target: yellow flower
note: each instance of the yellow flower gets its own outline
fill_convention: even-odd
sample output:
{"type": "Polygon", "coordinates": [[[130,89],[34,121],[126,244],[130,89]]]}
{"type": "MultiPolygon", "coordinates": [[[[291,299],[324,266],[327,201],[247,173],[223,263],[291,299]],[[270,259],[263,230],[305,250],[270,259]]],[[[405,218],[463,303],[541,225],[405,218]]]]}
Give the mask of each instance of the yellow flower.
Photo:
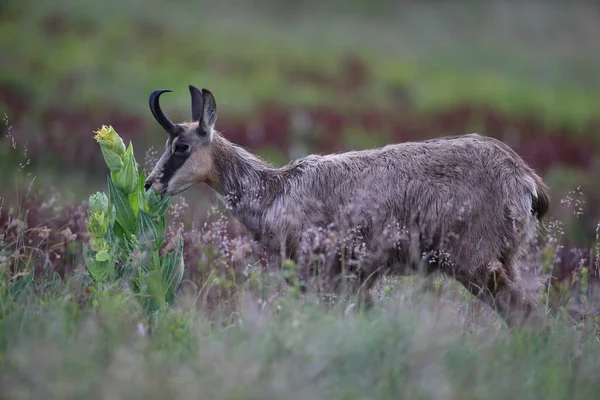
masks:
{"type": "Polygon", "coordinates": [[[99,144],[106,163],[111,172],[118,172],[123,166],[123,159],[125,155],[125,146],[123,141],[113,128],[112,126],[107,126],[103,125],[101,129],[96,132],[95,139],[99,144]]]}
{"type": "Polygon", "coordinates": [[[87,222],[87,229],[92,235],[97,236],[103,236],[107,230],[107,226],[109,221],[104,213],[95,213],[91,212],[89,216],[87,222]]]}
{"type": "Polygon", "coordinates": [[[116,132],[112,126],[103,125],[101,129],[95,131],[96,135],[94,137],[101,147],[105,148],[117,154],[118,156],[122,156],[126,149],[125,145],[122,139],[116,132]]]}

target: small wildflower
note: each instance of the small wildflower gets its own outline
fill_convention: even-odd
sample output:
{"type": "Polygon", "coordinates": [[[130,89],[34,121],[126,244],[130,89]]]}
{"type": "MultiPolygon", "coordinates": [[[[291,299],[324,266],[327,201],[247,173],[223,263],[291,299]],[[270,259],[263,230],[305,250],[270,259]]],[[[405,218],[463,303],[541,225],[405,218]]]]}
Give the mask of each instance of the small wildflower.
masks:
{"type": "Polygon", "coordinates": [[[51,229],[45,226],[43,226],[36,229],[38,233],[38,237],[43,240],[44,240],[48,238],[51,232],[51,229]]]}
{"type": "Polygon", "coordinates": [[[151,170],[153,167],[158,161],[160,157],[159,153],[154,147],[150,147],[146,152],[145,156],[144,161],[145,168],[151,170]]]}
{"type": "Polygon", "coordinates": [[[561,204],[566,205],[567,208],[571,208],[572,213],[577,217],[581,216],[584,212],[584,206],[585,202],[583,194],[579,186],[574,190],[568,192],[567,196],[560,201],[561,204]]]}
{"type": "Polygon", "coordinates": [[[77,236],[76,234],[72,233],[71,229],[68,226],[61,231],[60,230],[60,234],[64,237],[65,241],[69,242],[74,241],[76,240],[77,236]]]}

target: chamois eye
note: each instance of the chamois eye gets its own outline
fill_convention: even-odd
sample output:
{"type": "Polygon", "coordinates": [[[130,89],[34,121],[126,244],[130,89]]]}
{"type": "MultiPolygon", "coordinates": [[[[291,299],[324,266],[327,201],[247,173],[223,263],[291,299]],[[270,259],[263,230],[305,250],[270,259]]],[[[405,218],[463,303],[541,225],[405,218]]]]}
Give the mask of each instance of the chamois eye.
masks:
{"type": "Polygon", "coordinates": [[[188,151],[189,147],[187,144],[176,144],[175,149],[175,153],[185,153],[188,151]]]}

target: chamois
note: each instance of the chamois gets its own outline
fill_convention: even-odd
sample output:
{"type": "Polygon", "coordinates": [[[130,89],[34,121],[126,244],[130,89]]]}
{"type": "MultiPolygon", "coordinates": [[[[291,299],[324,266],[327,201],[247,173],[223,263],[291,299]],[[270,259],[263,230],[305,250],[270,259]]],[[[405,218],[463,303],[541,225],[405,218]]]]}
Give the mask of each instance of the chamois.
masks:
{"type": "Polygon", "coordinates": [[[165,151],[148,177],[145,186],[162,194],[175,195],[198,183],[206,182],[231,212],[269,252],[287,257],[298,263],[305,280],[316,266],[306,261],[310,240],[334,231],[339,234],[316,240],[318,246],[332,250],[322,257],[319,272],[329,290],[339,290],[342,273],[354,274],[361,295],[368,301],[368,292],[376,278],[384,274],[402,274],[415,269],[428,273],[439,271],[458,280],[475,296],[494,308],[510,327],[518,325],[535,311],[535,302],[527,297],[521,285],[518,261],[534,238],[549,207],[548,188],[539,176],[507,145],[496,139],[475,133],[388,145],[379,148],[323,155],[309,155],[280,168],[274,167],[223,137],[215,128],[217,109],[213,93],[190,85],[192,122],[172,123],[160,108],[159,97],[170,90],[154,90],[149,97],[150,111],[168,135],[165,151]]]}

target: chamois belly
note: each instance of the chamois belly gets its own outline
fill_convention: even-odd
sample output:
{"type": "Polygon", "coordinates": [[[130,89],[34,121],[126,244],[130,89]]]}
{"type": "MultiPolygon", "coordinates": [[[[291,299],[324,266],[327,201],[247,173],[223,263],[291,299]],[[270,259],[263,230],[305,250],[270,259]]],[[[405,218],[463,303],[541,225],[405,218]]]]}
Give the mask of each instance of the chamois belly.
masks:
{"type": "Polygon", "coordinates": [[[490,246],[499,247],[498,239],[493,235],[504,230],[506,220],[504,214],[505,206],[497,197],[487,204],[482,198],[470,196],[474,189],[466,185],[461,188],[438,185],[425,185],[418,182],[405,182],[384,194],[365,185],[361,188],[363,194],[348,198],[336,197],[332,191],[333,201],[325,199],[297,204],[292,207],[293,211],[281,217],[284,237],[289,249],[296,255],[298,248],[315,247],[322,251],[340,250],[336,245],[344,244],[348,257],[362,259],[361,266],[368,269],[384,267],[397,273],[402,273],[406,268],[432,271],[441,268],[449,271],[455,263],[464,264],[466,259],[476,253],[493,253],[494,248],[479,248],[483,240],[490,246]],[[486,214],[487,229],[479,223],[486,214]],[[318,240],[329,242],[330,246],[317,245],[318,240]]]}

